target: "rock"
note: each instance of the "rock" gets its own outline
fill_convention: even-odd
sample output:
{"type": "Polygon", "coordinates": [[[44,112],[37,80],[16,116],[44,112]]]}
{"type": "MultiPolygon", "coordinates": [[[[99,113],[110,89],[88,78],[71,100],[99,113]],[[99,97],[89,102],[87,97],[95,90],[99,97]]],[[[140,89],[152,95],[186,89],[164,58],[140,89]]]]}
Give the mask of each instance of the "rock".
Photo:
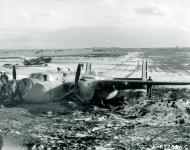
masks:
{"type": "Polygon", "coordinates": [[[38,145],[40,146],[36,146],[36,149],[39,150],[44,150],[44,146],[42,145],[38,145]]]}
{"type": "Polygon", "coordinates": [[[186,110],[185,110],[188,115],[190,115],[190,108],[186,108],[186,110]]]}
{"type": "Polygon", "coordinates": [[[53,112],[52,111],[48,111],[47,114],[49,116],[53,116],[53,112]]]}
{"type": "Polygon", "coordinates": [[[171,107],[176,108],[177,108],[177,106],[175,102],[174,101],[171,105],[171,107]]]}
{"type": "Polygon", "coordinates": [[[178,122],[180,123],[178,124],[185,124],[185,122],[184,118],[180,118],[178,122]]]}

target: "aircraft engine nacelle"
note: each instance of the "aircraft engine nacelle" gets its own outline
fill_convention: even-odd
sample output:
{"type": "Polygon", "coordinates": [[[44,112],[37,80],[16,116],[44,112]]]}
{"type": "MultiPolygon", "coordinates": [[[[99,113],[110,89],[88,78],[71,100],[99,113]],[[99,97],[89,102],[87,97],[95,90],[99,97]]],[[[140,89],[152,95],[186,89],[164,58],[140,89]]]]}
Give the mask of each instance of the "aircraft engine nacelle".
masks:
{"type": "Polygon", "coordinates": [[[94,80],[81,80],[83,81],[79,81],[77,87],[78,88],[77,93],[84,102],[89,103],[95,104],[99,105],[101,102],[101,100],[105,100],[107,99],[108,101],[117,97],[120,90],[121,90],[125,89],[126,85],[127,84],[119,82],[121,83],[116,82],[113,84],[114,83],[104,82],[94,82],[94,80]]]}
{"type": "Polygon", "coordinates": [[[63,93],[61,92],[63,91],[62,82],[54,81],[56,82],[50,82],[46,81],[46,82],[38,80],[39,79],[28,78],[24,78],[26,79],[23,79],[18,82],[17,93],[20,98],[24,101],[30,103],[42,103],[50,101],[53,101],[58,99],[61,97],[63,93]]]}

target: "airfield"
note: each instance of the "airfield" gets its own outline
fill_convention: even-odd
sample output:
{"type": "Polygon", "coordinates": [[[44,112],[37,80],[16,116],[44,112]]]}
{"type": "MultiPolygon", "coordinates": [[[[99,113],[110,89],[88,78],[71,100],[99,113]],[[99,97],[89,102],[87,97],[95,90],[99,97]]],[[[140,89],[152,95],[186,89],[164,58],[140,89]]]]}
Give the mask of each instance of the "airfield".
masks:
{"type": "MultiPolygon", "coordinates": [[[[95,149],[99,150],[122,149],[152,149],[156,146],[172,146],[176,145],[184,147],[189,146],[190,140],[190,91],[188,86],[173,86],[168,88],[164,87],[159,87],[154,93],[152,98],[148,99],[145,92],[141,91],[130,91],[126,92],[126,105],[121,109],[107,109],[95,107],[89,108],[79,106],[74,103],[68,103],[64,102],[60,103],[37,104],[21,104],[17,106],[9,108],[1,106],[0,111],[0,131],[4,141],[4,146],[3,150],[25,150],[27,144],[33,143],[42,145],[52,149],[86,149],[91,150],[95,149]]],[[[190,81],[190,48],[152,48],[135,49],[113,48],[88,48],[86,49],[45,50],[0,50],[0,69],[9,73],[10,79],[12,71],[10,68],[3,67],[3,64],[18,64],[17,71],[18,79],[26,77],[35,72],[47,72],[45,73],[57,72],[57,67],[59,67],[64,71],[70,70],[75,72],[78,63],[92,62],[92,68],[97,75],[109,78],[114,77],[141,77],[141,63],[144,58],[148,61],[148,76],[151,76],[154,81],[190,81]],[[39,56],[50,56],[54,59],[46,66],[24,66],[22,62],[24,58],[38,57],[39,56]]]]}

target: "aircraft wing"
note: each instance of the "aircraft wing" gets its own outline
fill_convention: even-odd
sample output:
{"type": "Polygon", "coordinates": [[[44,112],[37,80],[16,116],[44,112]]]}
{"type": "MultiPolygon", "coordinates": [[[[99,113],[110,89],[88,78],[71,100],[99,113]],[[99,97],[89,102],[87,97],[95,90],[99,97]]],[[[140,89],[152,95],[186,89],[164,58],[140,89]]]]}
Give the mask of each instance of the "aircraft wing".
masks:
{"type": "Polygon", "coordinates": [[[133,89],[144,89],[146,85],[152,86],[153,85],[190,85],[190,82],[181,82],[165,81],[150,81],[134,80],[128,80],[118,79],[114,79],[112,80],[98,80],[94,81],[96,86],[96,88],[104,90],[108,89],[112,89],[113,91],[113,87],[114,88],[118,90],[133,89]]]}
{"type": "Polygon", "coordinates": [[[190,82],[182,82],[168,81],[149,81],[135,80],[119,80],[116,79],[112,81],[122,82],[129,83],[133,83],[136,84],[134,83],[145,85],[190,85],[190,82]]]}

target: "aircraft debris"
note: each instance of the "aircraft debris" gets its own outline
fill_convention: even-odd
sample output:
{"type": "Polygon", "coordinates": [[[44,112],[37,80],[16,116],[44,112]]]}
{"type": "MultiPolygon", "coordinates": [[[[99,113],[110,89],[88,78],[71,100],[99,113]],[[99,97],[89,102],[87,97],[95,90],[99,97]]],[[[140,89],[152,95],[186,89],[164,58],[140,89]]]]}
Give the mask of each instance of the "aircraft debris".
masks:
{"type": "MultiPolygon", "coordinates": [[[[7,68],[11,68],[15,65],[11,64],[3,64],[3,67],[7,68]]],[[[15,64],[16,67],[20,66],[18,65],[20,64],[15,64]]]]}
{"type": "MultiPolygon", "coordinates": [[[[23,102],[34,103],[43,103],[51,101],[58,101],[58,100],[62,101],[69,97],[75,101],[83,105],[96,105],[102,107],[107,107],[118,106],[123,104],[124,97],[121,93],[128,89],[147,89],[147,94],[150,99],[152,92],[152,86],[157,85],[190,85],[190,82],[169,82],[152,81],[150,77],[147,81],[147,62],[143,61],[142,70],[142,78],[122,78],[104,79],[103,77],[99,77],[93,74],[91,70],[91,64],[87,64],[85,74],[81,74],[81,70],[84,64],[78,64],[77,68],[76,73],[70,73],[69,75],[65,75],[62,73],[60,73],[62,80],[50,80],[50,75],[41,73],[37,74],[32,74],[29,78],[25,78],[20,80],[16,82],[17,86],[16,93],[15,97],[19,97],[23,102]]],[[[13,66],[13,78],[16,79],[16,73],[15,66],[13,66]]]]}
{"type": "Polygon", "coordinates": [[[52,59],[51,57],[42,57],[41,55],[41,57],[30,59],[26,60],[28,59],[24,59],[24,62],[23,62],[25,66],[34,65],[47,65],[47,63],[50,63],[52,59]]]}

